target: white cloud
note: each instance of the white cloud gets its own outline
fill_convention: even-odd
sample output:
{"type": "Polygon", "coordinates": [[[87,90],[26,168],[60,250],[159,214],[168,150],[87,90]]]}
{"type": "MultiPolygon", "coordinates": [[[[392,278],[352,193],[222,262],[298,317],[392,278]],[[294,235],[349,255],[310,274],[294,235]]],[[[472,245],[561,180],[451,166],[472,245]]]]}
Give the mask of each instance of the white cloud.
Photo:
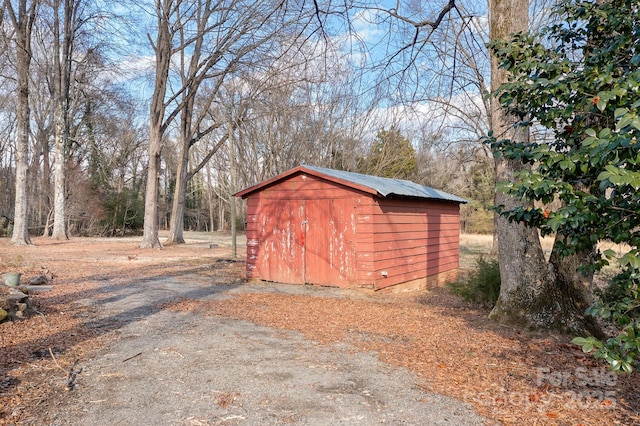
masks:
{"type": "Polygon", "coordinates": [[[383,38],[387,36],[387,32],[380,23],[381,19],[380,12],[366,9],[355,14],[352,20],[352,24],[355,36],[364,43],[371,44],[376,44],[383,38]]]}

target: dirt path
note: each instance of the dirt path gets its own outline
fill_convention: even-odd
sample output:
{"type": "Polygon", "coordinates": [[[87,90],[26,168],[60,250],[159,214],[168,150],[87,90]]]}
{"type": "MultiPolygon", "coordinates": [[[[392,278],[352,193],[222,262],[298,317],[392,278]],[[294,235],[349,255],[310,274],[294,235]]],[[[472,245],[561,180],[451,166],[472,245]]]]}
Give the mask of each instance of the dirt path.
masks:
{"type": "Polygon", "coordinates": [[[180,299],[215,300],[240,292],[250,291],[305,292],[305,287],[279,285],[261,286],[212,284],[195,275],[145,280],[123,285],[104,284],[96,295],[78,302],[94,308],[97,316],[92,326],[112,328],[117,337],[111,345],[83,364],[71,396],[50,415],[53,425],[159,425],[262,425],[285,424],[319,425],[338,424],[370,425],[375,423],[396,424],[465,425],[482,424],[481,419],[467,406],[454,399],[424,392],[417,386],[417,379],[406,371],[380,362],[375,354],[359,352],[346,344],[321,346],[294,333],[258,326],[248,322],[190,312],[178,312],[162,308],[180,299]]]}

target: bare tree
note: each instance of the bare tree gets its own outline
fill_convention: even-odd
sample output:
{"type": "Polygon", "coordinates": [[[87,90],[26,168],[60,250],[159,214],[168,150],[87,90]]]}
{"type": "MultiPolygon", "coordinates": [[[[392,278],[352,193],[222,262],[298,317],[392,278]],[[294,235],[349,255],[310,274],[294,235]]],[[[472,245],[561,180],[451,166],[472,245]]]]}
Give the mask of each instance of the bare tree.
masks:
{"type": "Polygon", "coordinates": [[[52,238],[60,240],[68,239],[66,211],[66,200],[67,196],[66,181],[67,154],[69,142],[69,100],[71,84],[73,44],[75,40],[75,33],[79,26],[77,15],[82,0],[65,0],[61,7],[61,0],[54,0],[53,5],[53,20],[54,88],[55,109],[54,114],[55,167],[54,172],[54,218],[52,238]],[[61,34],[60,21],[60,11],[63,16],[61,34]]]}
{"type": "MultiPolygon", "coordinates": [[[[268,3],[239,0],[201,0],[195,3],[189,3],[178,0],[158,0],[156,4],[158,23],[157,38],[152,44],[156,54],[156,76],[154,93],[152,98],[150,128],[150,145],[144,232],[142,247],[161,246],[158,238],[157,199],[157,183],[163,137],[172,122],[179,117],[179,147],[177,180],[171,219],[170,242],[182,242],[185,184],[203,165],[188,169],[189,149],[206,135],[210,134],[224,123],[219,122],[205,123],[206,112],[222,82],[240,67],[249,67],[268,57],[273,35],[299,22],[300,12],[285,7],[285,2],[268,3]],[[197,96],[202,96],[201,85],[209,81],[208,99],[204,101],[202,109],[198,111],[194,109],[197,96]],[[171,58],[176,58],[181,72],[176,77],[171,72],[171,58]]],[[[223,142],[222,137],[213,148],[218,149],[223,142]]]]}
{"type": "MultiPolygon", "coordinates": [[[[220,128],[225,121],[206,121],[208,110],[224,80],[234,72],[240,64],[249,67],[256,61],[257,50],[271,39],[273,35],[267,20],[276,18],[276,11],[259,3],[246,4],[238,1],[225,4],[204,0],[196,2],[189,16],[180,15],[187,21],[180,24],[179,39],[181,72],[180,103],[176,111],[180,112],[179,162],[173,201],[168,242],[177,243],[184,243],[183,233],[184,225],[184,206],[187,183],[202,166],[202,163],[189,172],[189,150],[205,136],[220,128]],[[199,110],[195,109],[196,98],[204,81],[209,81],[210,90],[204,91],[206,95],[199,110]],[[196,35],[191,37],[191,31],[186,32],[191,25],[196,35]],[[247,58],[251,54],[255,58],[247,58]]],[[[225,141],[230,133],[219,135],[219,139],[208,156],[209,159],[225,141]]]]}
{"type": "Polygon", "coordinates": [[[151,101],[149,127],[149,158],[148,162],[145,201],[145,209],[143,239],[140,247],[160,247],[161,245],[158,234],[158,196],[161,161],[162,141],[168,124],[165,120],[165,112],[167,108],[165,100],[173,50],[172,41],[174,31],[171,27],[171,20],[176,10],[176,2],[172,0],[156,0],[155,6],[157,21],[157,34],[155,42],[150,39],[155,55],[155,83],[151,101]]]}
{"type": "Polygon", "coordinates": [[[14,225],[12,239],[12,243],[16,245],[26,245],[31,243],[29,235],[28,200],[28,176],[30,112],[29,95],[30,64],[32,59],[31,36],[39,2],[35,0],[17,0],[17,11],[10,0],[4,0],[4,8],[12,27],[13,32],[12,37],[15,49],[16,61],[17,89],[18,98],[17,107],[16,156],[16,187],[14,225]]]}
{"type": "MultiPolygon", "coordinates": [[[[290,168],[303,163],[347,169],[355,169],[358,151],[354,146],[359,145],[369,122],[367,113],[371,111],[366,96],[358,97],[361,76],[355,73],[333,45],[320,40],[316,44],[311,42],[282,53],[267,71],[258,73],[244,72],[223,87],[221,92],[220,103],[233,101],[242,119],[236,130],[237,137],[242,143],[237,144],[238,163],[244,165],[238,171],[238,182],[240,186],[249,186],[274,176],[290,168]]],[[[222,156],[216,160],[228,165],[229,158],[222,156]]],[[[217,189],[227,191],[224,184],[217,189]]]]}

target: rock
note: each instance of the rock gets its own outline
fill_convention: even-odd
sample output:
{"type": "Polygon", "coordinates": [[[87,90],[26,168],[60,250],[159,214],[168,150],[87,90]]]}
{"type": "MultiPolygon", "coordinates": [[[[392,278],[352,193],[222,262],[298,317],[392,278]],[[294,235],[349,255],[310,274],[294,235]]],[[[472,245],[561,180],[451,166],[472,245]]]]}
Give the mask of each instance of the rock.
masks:
{"type": "Polygon", "coordinates": [[[31,284],[29,285],[44,285],[49,283],[49,278],[45,275],[40,275],[31,279],[29,283],[31,284]]]}
{"type": "Polygon", "coordinates": [[[12,288],[1,286],[0,293],[0,322],[31,317],[37,312],[33,307],[30,298],[25,292],[26,288],[12,288]]]}
{"type": "Polygon", "coordinates": [[[19,292],[11,293],[7,298],[8,303],[12,305],[24,304],[27,303],[28,299],[28,295],[26,295],[22,292],[21,291],[19,292]]]}
{"type": "Polygon", "coordinates": [[[36,286],[29,286],[24,289],[29,293],[34,292],[44,292],[52,290],[53,287],[50,285],[40,285],[36,286]]]}
{"type": "Polygon", "coordinates": [[[21,274],[19,273],[3,273],[2,276],[5,286],[6,285],[10,287],[15,287],[19,285],[20,284],[20,280],[21,274]]]}

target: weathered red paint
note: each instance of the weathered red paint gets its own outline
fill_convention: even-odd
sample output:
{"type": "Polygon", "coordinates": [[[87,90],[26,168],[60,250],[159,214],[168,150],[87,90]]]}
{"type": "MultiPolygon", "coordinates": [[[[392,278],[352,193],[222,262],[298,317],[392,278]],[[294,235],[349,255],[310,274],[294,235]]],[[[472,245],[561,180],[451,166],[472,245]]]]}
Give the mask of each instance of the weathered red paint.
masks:
{"type": "Polygon", "coordinates": [[[278,177],[236,194],[247,199],[247,276],[252,279],[300,284],[304,283],[340,287],[365,287],[379,289],[417,280],[447,276],[447,272],[457,270],[459,261],[459,203],[415,198],[391,199],[377,196],[369,189],[327,178],[299,167],[278,177]]]}

